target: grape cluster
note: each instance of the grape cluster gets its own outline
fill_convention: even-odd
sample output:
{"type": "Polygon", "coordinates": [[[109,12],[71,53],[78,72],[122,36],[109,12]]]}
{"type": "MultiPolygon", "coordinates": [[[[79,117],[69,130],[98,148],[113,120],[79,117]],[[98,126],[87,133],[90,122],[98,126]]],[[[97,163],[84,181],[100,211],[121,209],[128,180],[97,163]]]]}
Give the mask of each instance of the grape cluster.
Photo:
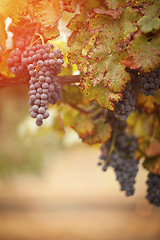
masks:
{"type": "MultiPolygon", "coordinates": [[[[135,152],[138,146],[137,141],[137,140],[134,136],[130,136],[128,135],[124,132],[125,122],[115,118],[116,117],[111,117],[113,118],[108,118],[108,122],[111,124],[113,133],[111,138],[108,142],[104,143],[101,147],[101,151],[102,153],[100,157],[100,159],[104,161],[103,169],[101,170],[106,171],[109,166],[113,167],[114,170],[116,174],[117,179],[120,184],[122,192],[123,191],[125,191],[126,195],[126,196],[130,196],[134,194],[134,188],[135,178],[138,171],[138,161],[134,160],[135,152]]],[[[101,165],[103,163],[101,162],[97,164],[101,165]]]]}
{"type": "Polygon", "coordinates": [[[140,73],[139,75],[140,87],[140,91],[142,94],[143,92],[145,96],[149,96],[150,95],[154,96],[156,93],[156,91],[159,87],[160,89],[160,65],[158,68],[151,72],[147,73],[140,73]]]}
{"type": "Polygon", "coordinates": [[[131,78],[131,81],[127,83],[125,88],[122,92],[122,100],[116,103],[115,104],[115,116],[123,121],[127,119],[128,117],[135,109],[136,97],[137,99],[139,88],[138,75],[136,71],[128,70],[131,78]]]}
{"type": "Polygon", "coordinates": [[[64,62],[63,57],[60,50],[54,50],[52,45],[42,44],[37,44],[36,46],[28,47],[26,49],[22,55],[22,62],[27,65],[27,68],[29,72],[30,77],[29,86],[30,91],[29,92],[30,98],[29,105],[33,107],[30,109],[30,113],[31,117],[36,118],[36,125],[41,126],[43,122],[43,119],[45,119],[50,115],[46,110],[48,109],[49,103],[53,104],[57,101],[61,99],[61,87],[56,80],[58,80],[56,76],[61,72],[61,67],[64,62]]]}
{"type": "Polygon", "coordinates": [[[148,187],[147,191],[147,195],[146,197],[150,203],[157,205],[155,206],[160,206],[160,175],[156,175],[151,173],[148,174],[148,179],[146,183],[147,183],[148,187]]]}
{"type": "Polygon", "coordinates": [[[57,76],[61,71],[61,67],[64,62],[62,53],[59,49],[55,50],[53,44],[41,44],[41,40],[37,40],[32,46],[28,46],[31,42],[33,32],[35,31],[35,22],[26,21],[25,24],[25,28],[21,28],[20,36],[17,40],[16,48],[11,52],[10,57],[7,61],[9,68],[14,75],[28,74],[29,78],[29,95],[30,97],[29,104],[32,108],[29,110],[31,117],[36,118],[36,125],[41,126],[44,119],[48,118],[49,114],[47,111],[49,103],[54,104],[61,99],[62,91],[61,87],[57,80],[58,80],[57,76]],[[29,34],[27,34],[26,26],[30,30],[29,34]]]}

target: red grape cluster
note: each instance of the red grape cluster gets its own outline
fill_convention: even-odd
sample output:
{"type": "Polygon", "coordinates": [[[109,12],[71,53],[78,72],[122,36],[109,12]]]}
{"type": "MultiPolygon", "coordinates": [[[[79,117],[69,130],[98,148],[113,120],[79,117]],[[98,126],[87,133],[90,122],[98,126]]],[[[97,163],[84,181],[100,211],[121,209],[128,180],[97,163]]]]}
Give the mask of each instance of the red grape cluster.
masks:
{"type": "MultiPolygon", "coordinates": [[[[20,33],[18,30],[19,36],[17,39],[15,34],[16,48],[11,52],[10,57],[7,61],[8,66],[12,73],[16,75],[20,75],[23,73],[29,74],[29,97],[30,95],[29,105],[33,107],[30,109],[30,113],[31,117],[36,118],[36,125],[41,126],[44,119],[48,118],[49,114],[47,111],[49,104],[50,103],[54,104],[61,99],[62,90],[60,85],[57,80],[58,80],[57,76],[61,71],[61,67],[64,62],[62,53],[59,49],[55,50],[53,45],[43,44],[42,45],[41,40],[37,40],[33,45],[29,46],[32,40],[32,36],[36,29],[36,22],[25,21],[25,28],[22,27],[20,33]]],[[[14,30],[16,34],[18,33],[14,30]]]]}

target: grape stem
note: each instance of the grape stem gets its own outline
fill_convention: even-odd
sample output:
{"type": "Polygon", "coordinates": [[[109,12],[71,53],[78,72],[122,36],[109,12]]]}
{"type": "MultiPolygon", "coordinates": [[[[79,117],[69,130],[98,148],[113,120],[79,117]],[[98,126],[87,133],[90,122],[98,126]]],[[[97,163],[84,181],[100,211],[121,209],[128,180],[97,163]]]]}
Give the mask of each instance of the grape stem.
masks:
{"type": "Polygon", "coordinates": [[[107,166],[108,162],[109,164],[111,160],[111,155],[112,153],[115,149],[115,144],[116,136],[116,132],[117,132],[115,128],[115,131],[114,131],[111,143],[111,146],[109,150],[107,159],[105,163],[107,166]]]}

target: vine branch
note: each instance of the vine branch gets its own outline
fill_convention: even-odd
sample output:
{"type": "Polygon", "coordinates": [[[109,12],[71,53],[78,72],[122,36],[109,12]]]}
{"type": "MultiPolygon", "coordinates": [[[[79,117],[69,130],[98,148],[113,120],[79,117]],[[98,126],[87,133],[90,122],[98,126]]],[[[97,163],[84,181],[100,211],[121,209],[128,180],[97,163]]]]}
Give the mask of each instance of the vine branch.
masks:
{"type": "MultiPolygon", "coordinates": [[[[29,77],[28,76],[20,78],[19,77],[9,78],[6,77],[0,74],[0,88],[5,87],[10,87],[18,85],[24,85],[28,84],[29,80],[29,77]]],[[[58,76],[58,82],[62,85],[69,85],[73,83],[79,83],[80,81],[80,75],[69,75],[67,76],[58,76]]]]}

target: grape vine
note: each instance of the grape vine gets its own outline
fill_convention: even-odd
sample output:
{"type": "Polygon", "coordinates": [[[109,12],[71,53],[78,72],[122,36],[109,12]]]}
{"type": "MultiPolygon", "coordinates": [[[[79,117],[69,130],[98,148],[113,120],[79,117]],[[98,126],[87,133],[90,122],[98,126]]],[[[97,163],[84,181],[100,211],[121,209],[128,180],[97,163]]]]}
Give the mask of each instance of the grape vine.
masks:
{"type": "MultiPolygon", "coordinates": [[[[0,87],[24,84],[29,85],[29,101],[31,117],[36,119],[36,125],[41,127],[44,119],[49,117],[48,108],[50,104],[54,105],[58,102],[57,110],[62,119],[53,122],[59,124],[58,128],[64,130],[65,126],[73,128],[84,142],[91,145],[97,143],[101,144],[101,156],[98,165],[102,165],[102,170],[107,171],[108,166],[113,168],[122,191],[128,196],[132,196],[135,191],[135,178],[138,171],[138,164],[143,161],[143,166],[148,172],[148,178],[147,183],[148,187],[146,199],[151,203],[159,207],[160,197],[159,177],[160,173],[160,62],[160,4],[159,0],[149,1],[143,1],[87,0],[83,1],[77,0],[68,1],[64,0],[50,1],[46,0],[42,1],[27,0],[25,2],[15,0],[15,4],[9,7],[5,4],[0,9],[0,14],[5,19],[9,17],[13,20],[8,29],[13,34],[12,43],[8,50],[6,46],[7,35],[4,21],[1,25],[0,54],[0,87]],[[148,153],[155,141],[158,145],[157,149],[148,153]],[[70,18],[63,17],[63,12],[69,12],[70,18]],[[65,27],[65,38],[64,31],[63,23],[65,27]]],[[[58,127],[53,124],[52,129],[58,127]]]]}

